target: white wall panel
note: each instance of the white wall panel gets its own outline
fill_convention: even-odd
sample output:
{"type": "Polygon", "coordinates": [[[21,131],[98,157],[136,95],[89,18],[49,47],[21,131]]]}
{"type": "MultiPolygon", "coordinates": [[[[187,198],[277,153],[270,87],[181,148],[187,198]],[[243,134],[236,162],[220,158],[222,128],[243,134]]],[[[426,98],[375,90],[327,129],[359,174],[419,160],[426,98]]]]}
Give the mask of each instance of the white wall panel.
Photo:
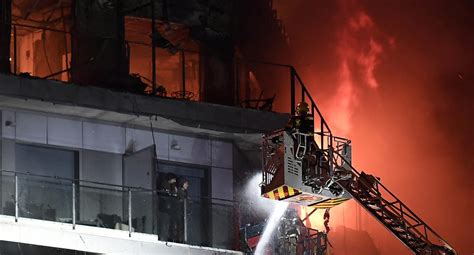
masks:
{"type": "Polygon", "coordinates": [[[211,175],[212,183],[212,197],[215,198],[230,200],[233,200],[233,171],[228,169],[218,168],[214,168],[213,166],[211,175]]]}
{"type": "Polygon", "coordinates": [[[47,141],[47,117],[42,115],[28,113],[18,112],[16,114],[16,139],[31,142],[37,143],[41,143],[45,144],[47,141]]]}
{"type": "Polygon", "coordinates": [[[83,148],[88,149],[95,150],[104,151],[123,154],[125,151],[125,128],[110,125],[98,124],[94,123],[84,122],[83,125],[83,148]]]}
{"type": "Polygon", "coordinates": [[[169,135],[164,133],[154,132],[155,140],[155,141],[157,145],[157,157],[160,159],[164,159],[168,160],[169,158],[169,135]]]}
{"type": "Polygon", "coordinates": [[[179,136],[175,135],[169,135],[169,160],[174,161],[196,164],[203,165],[211,165],[210,152],[210,141],[208,140],[190,137],[179,136]]]}
{"type": "MultiPolygon", "coordinates": [[[[140,129],[128,128],[126,130],[126,150],[131,152],[135,152],[147,147],[153,145],[153,139],[150,131],[140,129]]],[[[169,158],[168,134],[161,133],[157,132],[154,132],[155,140],[157,147],[157,158],[162,159],[168,160],[169,158]]]]}
{"type": "MultiPolygon", "coordinates": [[[[122,185],[122,155],[118,154],[89,150],[83,150],[82,154],[80,178],[81,180],[97,182],[116,185],[122,185]]],[[[120,188],[115,188],[108,186],[103,186],[98,184],[84,183],[84,185],[91,187],[81,187],[80,205],[81,213],[81,220],[95,220],[98,213],[113,214],[121,215],[122,209],[123,209],[122,198],[123,192],[120,191],[120,188]],[[100,189],[101,187],[106,189],[100,189]]]]}
{"type": "Polygon", "coordinates": [[[219,141],[213,141],[211,142],[212,150],[212,166],[232,169],[233,167],[233,152],[232,143],[225,142],[219,141]]]}
{"type": "Polygon", "coordinates": [[[5,139],[1,141],[1,165],[2,169],[13,171],[16,169],[15,160],[15,141],[13,140],[5,139]]]}
{"type": "Polygon", "coordinates": [[[2,137],[5,138],[15,139],[15,127],[16,125],[15,112],[9,111],[4,111],[6,110],[2,111],[2,137]]]}
{"type": "Polygon", "coordinates": [[[82,122],[80,121],[73,120],[61,118],[52,117],[48,117],[48,144],[78,148],[82,148],[82,122]]]}

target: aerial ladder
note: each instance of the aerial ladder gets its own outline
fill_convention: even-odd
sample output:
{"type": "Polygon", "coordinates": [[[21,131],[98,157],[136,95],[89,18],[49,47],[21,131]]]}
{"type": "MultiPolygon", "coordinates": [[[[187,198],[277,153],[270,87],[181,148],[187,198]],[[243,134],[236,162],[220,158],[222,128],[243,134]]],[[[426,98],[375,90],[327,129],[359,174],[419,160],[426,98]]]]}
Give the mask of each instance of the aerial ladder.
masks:
{"type": "Polygon", "coordinates": [[[402,242],[415,254],[447,254],[452,255],[456,254],[455,250],[440,236],[421,219],[387,188],[381,183],[379,179],[365,173],[357,171],[352,165],[345,165],[350,169],[351,177],[345,180],[340,179],[336,182],[347,192],[364,208],[402,242]]]}
{"type": "Polygon", "coordinates": [[[312,133],[302,133],[297,130],[285,128],[263,135],[262,143],[263,163],[262,172],[261,195],[266,198],[294,203],[318,209],[332,208],[352,198],[397,238],[414,254],[451,255],[457,254],[453,247],[422,220],[382,183],[379,178],[356,169],[351,163],[351,141],[334,135],[295,70],[291,68],[292,115],[295,115],[295,82],[299,82],[301,86],[301,101],[307,101],[310,108],[308,113],[314,124],[319,124],[312,133]]]}

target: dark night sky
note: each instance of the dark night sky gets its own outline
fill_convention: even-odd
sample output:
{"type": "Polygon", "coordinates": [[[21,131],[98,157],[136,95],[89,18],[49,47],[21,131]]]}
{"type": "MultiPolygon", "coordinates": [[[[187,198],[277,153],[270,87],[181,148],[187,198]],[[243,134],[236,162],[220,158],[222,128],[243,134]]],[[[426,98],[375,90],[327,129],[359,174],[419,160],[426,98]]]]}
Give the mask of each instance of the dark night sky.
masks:
{"type": "MultiPolygon", "coordinates": [[[[474,225],[474,179],[472,175],[474,170],[474,108],[472,100],[474,92],[474,1],[374,1],[341,1],[275,0],[279,15],[288,31],[295,64],[333,127],[353,141],[354,166],[376,175],[422,218],[458,250],[459,254],[472,254],[474,250],[472,240],[474,225]],[[378,86],[371,86],[365,71],[370,71],[378,86]]],[[[381,254],[404,254],[408,251],[363,211],[360,216],[352,203],[333,209],[332,224],[355,228],[356,217],[362,221],[362,229],[369,233],[381,254]]],[[[335,249],[340,254],[360,254],[353,250],[348,253],[346,249],[335,249]]]]}

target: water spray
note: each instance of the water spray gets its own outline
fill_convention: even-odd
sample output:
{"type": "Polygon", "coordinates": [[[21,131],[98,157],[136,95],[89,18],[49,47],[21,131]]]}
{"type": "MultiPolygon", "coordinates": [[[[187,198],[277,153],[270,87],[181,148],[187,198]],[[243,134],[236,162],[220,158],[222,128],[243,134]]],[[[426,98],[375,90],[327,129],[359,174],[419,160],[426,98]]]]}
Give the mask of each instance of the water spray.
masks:
{"type": "Polygon", "coordinates": [[[263,255],[266,247],[271,239],[272,235],[280,220],[289,205],[288,203],[284,202],[280,202],[272,200],[266,199],[260,196],[260,189],[259,185],[261,181],[261,174],[257,174],[251,178],[246,186],[244,193],[248,204],[255,210],[265,214],[270,215],[260,239],[257,245],[254,255],[263,255]]]}
{"type": "Polygon", "coordinates": [[[270,240],[271,240],[272,234],[273,233],[281,218],[285,212],[289,204],[285,202],[281,202],[277,204],[270,217],[266,224],[266,226],[262,235],[257,245],[256,249],[254,253],[256,255],[263,255],[264,253],[265,248],[270,240]]]}

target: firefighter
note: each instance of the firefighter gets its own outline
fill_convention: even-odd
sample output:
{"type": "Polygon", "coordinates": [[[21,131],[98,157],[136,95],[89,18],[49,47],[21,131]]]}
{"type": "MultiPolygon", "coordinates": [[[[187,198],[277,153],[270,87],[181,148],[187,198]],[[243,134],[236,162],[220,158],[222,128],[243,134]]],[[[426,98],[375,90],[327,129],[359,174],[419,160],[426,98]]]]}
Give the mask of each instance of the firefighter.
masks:
{"type": "Polygon", "coordinates": [[[177,176],[171,173],[167,173],[158,192],[159,208],[159,217],[158,215],[159,223],[159,236],[160,240],[165,241],[172,241],[171,239],[173,238],[175,233],[173,224],[171,224],[173,215],[175,215],[177,200],[177,191],[178,193],[177,184],[177,176]]]}
{"type": "MultiPolygon", "coordinates": [[[[297,254],[298,246],[303,244],[302,239],[304,239],[301,235],[302,229],[305,229],[304,225],[301,221],[295,208],[291,207],[286,210],[284,215],[280,218],[280,222],[277,233],[278,239],[277,250],[280,252],[277,254],[297,254]]],[[[304,247],[299,247],[300,249],[303,248],[304,250],[304,247]]]]}
{"type": "Polygon", "coordinates": [[[314,128],[314,121],[313,116],[309,114],[309,105],[305,102],[303,101],[298,104],[296,108],[296,112],[295,116],[292,116],[289,121],[285,129],[289,131],[295,132],[296,131],[300,133],[307,134],[313,136],[314,128]]]}
{"type": "Polygon", "coordinates": [[[309,181],[313,176],[321,156],[319,151],[318,151],[314,142],[314,120],[313,116],[309,112],[309,106],[306,102],[302,101],[297,105],[296,110],[295,116],[292,116],[289,121],[285,128],[286,131],[291,132],[295,136],[296,140],[295,158],[302,161],[303,167],[303,177],[302,181],[305,182],[309,181]]]}
{"type": "Polygon", "coordinates": [[[296,110],[296,115],[292,116],[286,126],[285,130],[290,132],[294,135],[297,140],[297,144],[295,152],[295,157],[300,160],[308,154],[312,147],[314,142],[314,121],[313,116],[309,114],[309,107],[306,102],[302,101],[297,105],[296,110]]]}

